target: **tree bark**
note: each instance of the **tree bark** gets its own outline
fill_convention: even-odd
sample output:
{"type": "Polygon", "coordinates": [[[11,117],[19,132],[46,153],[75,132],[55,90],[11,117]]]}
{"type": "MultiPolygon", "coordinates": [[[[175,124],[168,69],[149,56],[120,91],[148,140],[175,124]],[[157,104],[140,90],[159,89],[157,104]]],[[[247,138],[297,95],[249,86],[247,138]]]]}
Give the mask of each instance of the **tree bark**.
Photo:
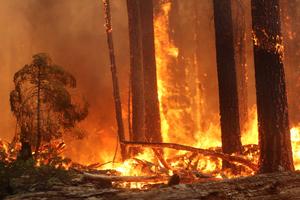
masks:
{"type": "MultiPolygon", "coordinates": [[[[108,0],[103,0],[105,19],[105,24],[107,36],[107,40],[109,51],[110,60],[112,77],[113,87],[113,91],[115,107],[116,116],[118,131],[119,142],[125,140],[124,128],[122,116],[122,110],[120,94],[117,74],[117,70],[114,51],[113,40],[110,9],[110,1],[108,0]]],[[[125,160],[127,156],[125,146],[121,143],[120,142],[122,160],[125,160]]]]}
{"type": "Polygon", "coordinates": [[[254,51],[255,73],[256,85],[257,105],[259,132],[260,158],[260,172],[262,173],[273,172],[281,170],[294,170],[290,137],[289,126],[287,101],[284,69],[282,57],[283,53],[280,23],[280,11],[279,0],[252,0],[251,4],[252,10],[252,17],[254,36],[254,51]]]}
{"type": "Polygon", "coordinates": [[[236,75],[237,79],[238,97],[239,110],[240,128],[241,132],[245,131],[248,119],[248,107],[247,80],[246,45],[246,30],[245,5],[245,1],[241,0],[231,0],[232,8],[232,12],[233,32],[235,57],[236,75]]]}
{"type": "Polygon", "coordinates": [[[150,182],[165,181],[169,180],[170,177],[168,176],[110,176],[106,175],[94,174],[83,172],[84,178],[94,180],[118,182],[150,182]]]}
{"type": "MultiPolygon", "coordinates": [[[[236,74],[236,67],[234,53],[233,33],[233,29],[231,9],[231,0],[214,0],[214,14],[216,43],[217,59],[218,82],[219,88],[220,115],[221,119],[221,126],[222,148],[223,152],[230,154],[236,152],[240,152],[242,148],[240,130],[239,115],[238,94],[238,90],[236,74]]],[[[223,166],[226,167],[226,163],[223,162],[223,166]]]]}
{"type": "Polygon", "coordinates": [[[216,181],[212,181],[208,178],[201,183],[189,184],[180,184],[176,186],[168,187],[159,187],[154,189],[143,191],[139,191],[136,189],[129,189],[99,188],[97,181],[96,182],[90,181],[88,185],[87,183],[72,185],[55,185],[47,189],[47,192],[43,191],[35,190],[32,192],[27,191],[8,196],[4,199],[10,200],[41,199],[98,199],[103,199],[126,200],[130,199],[135,200],[183,200],[190,199],[213,200],[246,200],[257,200],[261,199],[266,200],[299,200],[300,192],[300,173],[272,173],[270,174],[265,174],[248,177],[237,178],[229,180],[216,181]]]}
{"type": "Polygon", "coordinates": [[[144,86],[142,58],[141,30],[140,23],[140,15],[139,0],[127,0],[128,20],[129,29],[130,63],[130,70],[131,82],[132,102],[132,134],[130,137],[131,141],[145,141],[145,115],[144,108],[145,110],[144,97],[144,86]]]}
{"type": "Polygon", "coordinates": [[[190,199],[213,200],[262,200],[289,200],[287,199],[299,200],[300,190],[300,173],[273,173],[271,174],[266,174],[243,178],[238,178],[230,180],[216,181],[211,181],[195,184],[181,184],[177,186],[159,189],[155,189],[148,191],[132,194],[130,191],[126,194],[119,194],[120,198],[116,197],[117,200],[124,199],[164,200],[181,200],[190,199]]]}
{"type": "Polygon", "coordinates": [[[158,98],[157,85],[156,65],[155,56],[154,36],[153,17],[153,5],[152,0],[140,0],[141,27],[142,41],[142,49],[144,81],[145,117],[145,135],[147,140],[153,142],[158,142],[162,141],[160,121],[160,114],[158,98]]]}
{"type": "Polygon", "coordinates": [[[20,159],[26,161],[32,158],[32,152],[30,143],[23,140],[21,140],[21,149],[17,158],[18,159],[20,159]]]}

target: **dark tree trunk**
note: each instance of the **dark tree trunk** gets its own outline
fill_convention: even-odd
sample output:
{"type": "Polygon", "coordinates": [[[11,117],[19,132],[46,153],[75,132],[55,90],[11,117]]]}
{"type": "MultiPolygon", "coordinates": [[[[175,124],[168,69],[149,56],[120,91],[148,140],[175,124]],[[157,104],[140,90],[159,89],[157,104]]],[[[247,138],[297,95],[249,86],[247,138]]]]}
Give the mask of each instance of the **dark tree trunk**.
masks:
{"type": "Polygon", "coordinates": [[[260,172],[263,173],[272,172],[282,170],[294,170],[290,137],[285,79],[284,69],[282,60],[283,50],[280,45],[282,44],[281,38],[280,19],[280,11],[279,0],[252,0],[252,16],[254,36],[254,53],[255,69],[256,87],[257,103],[259,134],[260,156],[260,172]]]}
{"type": "Polygon", "coordinates": [[[18,159],[20,159],[24,161],[26,161],[32,158],[32,155],[31,146],[29,142],[21,141],[21,149],[18,156],[18,159]]]}
{"type": "Polygon", "coordinates": [[[214,0],[214,14],[216,42],[218,79],[219,89],[220,112],[221,122],[221,129],[222,145],[222,149],[224,153],[229,153],[240,152],[241,148],[239,116],[238,94],[235,59],[233,41],[233,30],[231,10],[231,0],[214,0]]]}
{"type": "Polygon", "coordinates": [[[283,37],[285,54],[284,61],[284,65],[287,79],[287,89],[289,112],[289,117],[291,125],[296,125],[300,122],[300,118],[299,113],[300,107],[299,100],[300,96],[299,92],[300,88],[299,84],[294,84],[299,80],[300,74],[300,43],[299,36],[300,32],[299,31],[300,27],[299,8],[300,2],[296,0],[280,0],[282,7],[282,17],[281,15],[282,23],[283,37]]]}
{"type": "Polygon", "coordinates": [[[144,91],[143,74],[142,55],[141,38],[140,21],[139,0],[127,0],[128,20],[129,29],[130,63],[130,84],[132,96],[132,132],[130,136],[130,141],[145,141],[145,137],[144,130],[145,121],[144,114],[145,116],[144,107],[144,91]]]}
{"type": "Polygon", "coordinates": [[[153,142],[157,142],[162,141],[160,121],[160,115],[158,98],[157,85],[156,67],[155,54],[154,37],[153,16],[153,5],[152,0],[140,0],[141,27],[142,37],[142,52],[143,62],[144,84],[144,88],[145,110],[145,135],[147,140],[153,142]]]}
{"type": "Polygon", "coordinates": [[[247,80],[246,47],[246,32],[245,5],[245,1],[241,0],[232,0],[232,12],[233,28],[234,44],[235,56],[236,74],[237,80],[238,96],[239,108],[240,128],[241,132],[245,131],[248,118],[248,107],[247,80]]]}
{"type": "MultiPolygon", "coordinates": [[[[120,96],[118,80],[117,74],[117,70],[114,51],[113,40],[110,9],[110,1],[108,0],[103,0],[104,10],[105,20],[105,24],[107,36],[107,44],[108,44],[111,69],[113,86],[113,92],[115,107],[116,116],[118,131],[118,136],[120,141],[125,141],[124,124],[123,126],[122,111],[121,100],[120,96]]],[[[122,143],[120,144],[121,148],[121,152],[122,160],[124,160],[127,158],[126,147],[122,143]]]]}

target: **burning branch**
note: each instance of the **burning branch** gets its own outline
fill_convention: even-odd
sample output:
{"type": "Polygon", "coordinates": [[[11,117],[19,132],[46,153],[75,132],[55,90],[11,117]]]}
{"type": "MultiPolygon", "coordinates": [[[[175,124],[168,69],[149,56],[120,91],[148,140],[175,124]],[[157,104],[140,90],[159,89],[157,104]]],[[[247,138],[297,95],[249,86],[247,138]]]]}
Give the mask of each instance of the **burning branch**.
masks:
{"type": "Polygon", "coordinates": [[[154,148],[152,149],[157,158],[164,167],[169,170],[172,170],[172,167],[164,160],[163,156],[159,150],[158,152],[158,150],[154,148]]]}
{"type": "Polygon", "coordinates": [[[234,162],[246,166],[254,171],[258,171],[258,166],[248,160],[238,156],[235,156],[219,152],[213,150],[197,148],[189,146],[173,143],[154,143],[138,142],[134,142],[122,141],[120,142],[127,146],[125,147],[139,147],[156,148],[160,148],[158,149],[165,148],[169,148],[179,150],[183,150],[193,152],[207,156],[220,158],[229,162],[234,162]]]}

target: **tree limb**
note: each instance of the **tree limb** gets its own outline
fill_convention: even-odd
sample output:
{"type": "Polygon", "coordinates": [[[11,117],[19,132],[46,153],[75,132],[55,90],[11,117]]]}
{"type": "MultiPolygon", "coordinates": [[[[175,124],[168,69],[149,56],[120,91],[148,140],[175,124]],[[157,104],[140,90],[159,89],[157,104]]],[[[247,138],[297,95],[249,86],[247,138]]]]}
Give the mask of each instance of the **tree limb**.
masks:
{"type": "Polygon", "coordinates": [[[164,181],[168,181],[170,177],[168,176],[112,176],[93,174],[84,172],[83,174],[84,178],[90,179],[93,180],[99,180],[115,182],[151,182],[164,181]]]}
{"type": "Polygon", "coordinates": [[[154,143],[138,142],[134,142],[122,141],[120,142],[127,146],[125,147],[138,147],[157,148],[169,148],[179,150],[183,150],[192,152],[196,152],[203,155],[208,156],[220,158],[229,162],[233,162],[238,163],[247,167],[253,170],[253,171],[257,171],[258,170],[258,166],[250,161],[241,157],[237,156],[235,156],[219,152],[213,150],[205,149],[198,148],[184,145],[173,143],[154,143]]]}

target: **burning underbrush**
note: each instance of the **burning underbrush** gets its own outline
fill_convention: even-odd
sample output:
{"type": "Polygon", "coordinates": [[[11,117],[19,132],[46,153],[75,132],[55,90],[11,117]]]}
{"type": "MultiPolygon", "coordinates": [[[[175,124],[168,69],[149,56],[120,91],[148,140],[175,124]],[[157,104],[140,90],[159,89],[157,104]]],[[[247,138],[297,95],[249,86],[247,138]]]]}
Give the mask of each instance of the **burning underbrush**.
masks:
{"type": "MultiPolygon", "coordinates": [[[[176,73],[171,74],[174,65],[179,63],[178,59],[181,50],[176,47],[169,34],[169,22],[170,3],[166,3],[157,11],[154,25],[155,31],[155,43],[158,85],[158,95],[160,106],[161,132],[164,143],[142,143],[121,141],[127,148],[128,152],[140,152],[134,155],[129,153],[128,159],[121,161],[117,152],[112,152],[107,156],[105,147],[93,145],[95,141],[87,141],[86,146],[92,146],[88,149],[72,148],[76,154],[92,154],[99,158],[99,163],[92,163],[87,159],[78,164],[63,155],[66,145],[63,140],[57,140],[45,145],[41,146],[38,154],[33,154],[33,158],[29,163],[17,164],[17,169],[14,163],[18,163],[18,154],[21,145],[17,142],[11,143],[0,141],[0,167],[10,171],[8,176],[15,177],[14,170],[21,171],[25,168],[29,169],[26,176],[32,172],[39,174],[35,180],[39,179],[48,173],[46,180],[50,180],[49,175],[57,176],[61,172],[66,175],[68,181],[75,173],[75,184],[90,182],[95,182],[100,187],[110,187],[147,189],[164,185],[174,185],[180,183],[193,183],[227,179],[255,174],[258,169],[259,151],[256,106],[249,110],[248,123],[242,134],[243,149],[240,153],[231,155],[222,153],[219,120],[219,115],[208,117],[205,99],[199,88],[194,92],[198,95],[191,96],[186,83],[180,87],[173,87],[179,85],[176,73]],[[184,102],[180,102],[181,93],[185,94],[184,102]],[[223,162],[230,163],[230,167],[223,167],[223,162]],[[205,121],[205,128],[201,127],[200,122],[205,121]],[[190,123],[196,126],[184,126],[190,123]],[[136,147],[136,151],[130,151],[136,147]],[[185,102],[194,102],[195,106],[191,103],[185,102]],[[191,132],[190,127],[194,127],[191,132]]],[[[300,170],[300,125],[290,129],[293,151],[295,169],[300,170]]],[[[194,62],[186,58],[186,69],[179,72],[180,76],[190,69],[194,62]]],[[[112,142],[102,136],[102,140],[106,142],[105,146],[113,146],[112,142]]],[[[194,77],[195,86],[202,81],[194,77]]]]}
{"type": "Polygon", "coordinates": [[[67,159],[60,155],[64,146],[61,142],[59,145],[55,144],[44,145],[38,155],[35,156],[35,159],[30,158],[27,160],[23,160],[19,158],[21,146],[18,142],[14,142],[10,143],[6,142],[0,140],[0,199],[1,199],[8,195],[17,194],[21,194],[30,191],[46,191],[51,188],[58,185],[71,184],[71,180],[77,175],[71,170],[67,170],[71,163],[70,159],[67,159]]]}
{"type": "MultiPolygon", "coordinates": [[[[175,143],[143,143],[125,142],[127,149],[139,147],[140,151],[137,155],[131,157],[123,162],[117,160],[113,161],[109,161],[111,158],[105,158],[110,162],[103,163],[85,164],[76,163],[63,156],[63,152],[66,146],[62,141],[55,141],[50,144],[42,146],[41,150],[37,156],[33,164],[35,169],[44,169],[45,166],[54,170],[62,170],[68,173],[80,175],[82,180],[86,180],[100,182],[100,185],[107,187],[130,188],[147,189],[167,184],[170,185],[181,183],[192,183],[203,182],[253,175],[257,170],[259,154],[259,149],[257,144],[245,144],[241,154],[228,155],[223,153],[220,147],[199,148],[175,143]],[[222,159],[232,163],[232,167],[224,169],[222,167],[222,159]]],[[[1,166],[5,167],[16,165],[12,163],[19,163],[17,158],[20,147],[20,143],[9,143],[2,141],[0,143],[0,154],[1,166]]],[[[300,164],[300,128],[294,126],[291,130],[291,135],[295,168],[299,170],[300,164]]],[[[248,137],[249,141],[253,135],[257,138],[257,132],[252,133],[248,137]]],[[[244,135],[243,142],[246,140],[244,135]]]]}

